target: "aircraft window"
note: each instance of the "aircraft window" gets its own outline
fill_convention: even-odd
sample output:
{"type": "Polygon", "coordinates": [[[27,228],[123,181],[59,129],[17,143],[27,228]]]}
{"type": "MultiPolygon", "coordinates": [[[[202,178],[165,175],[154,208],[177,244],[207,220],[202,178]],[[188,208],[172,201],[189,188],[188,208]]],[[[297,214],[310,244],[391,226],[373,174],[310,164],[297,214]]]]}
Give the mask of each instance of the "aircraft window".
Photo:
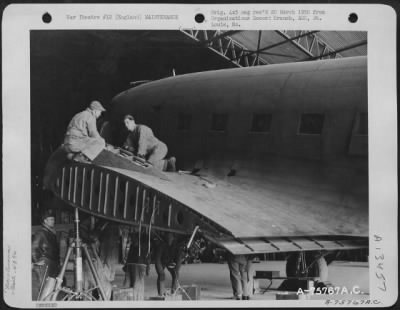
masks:
{"type": "Polygon", "coordinates": [[[268,132],[270,131],[272,115],[270,114],[254,114],[253,117],[251,128],[251,132],[268,132]]]}
{"type": "Polygon", "coordinates": [[[216,131],[226,131],[227,123],[228,119],[228,115],[226,114],[222,114],[214,113],[212,116],[212,125],[211,130],[216,131]]]}
{"type": "Polygon", "coordinates": [[[361,135],[368,135],[368,114],[364,112],[358,114],[358,122],[356,130],[356,134],[361,135]]]}
{"type": "Polygon", "coordinates": [[[192,115],[188,114],[181,113],[178,117],[178,130],[181,131],[187,131],[191,129],[192,115]]]}
{"type": "Polygon", "coordinates": [[[299,129],[299,133],[302,134],[321,134],[322,132],[324,120],[324,116],[323,114],[311,113],[303,113],[301,117],[299,129]]]}

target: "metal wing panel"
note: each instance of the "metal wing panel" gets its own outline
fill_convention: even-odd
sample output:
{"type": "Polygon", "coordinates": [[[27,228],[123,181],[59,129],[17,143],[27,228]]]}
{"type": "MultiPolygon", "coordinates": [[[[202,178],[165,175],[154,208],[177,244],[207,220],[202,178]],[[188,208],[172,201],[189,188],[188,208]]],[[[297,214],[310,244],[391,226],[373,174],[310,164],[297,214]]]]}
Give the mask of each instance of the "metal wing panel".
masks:
{"type": "Polygon", "coordinates": [[[329,237],[320,236],[314,238],[300,237],[280,239],[272,238],[254,238],[221,240],[216,240],[216,242],[233,253],[238,254],[274,253],[281,252],[281,253],[297,251],[319,251],[359,249],[368,247],[368,238],[351,238],[347,239],[339,238],[339,240],[333,240],[329,237]]]}
{"type": "MultiPolygon", "coordinates": [[[[281,252],[299,251],[343,249],[366,247],[365,238],[344,238],[339,236],[319,237],[311,237],[296,235],[290,235],[274,236],[266,225],[254,227],[254,223],[248,221],[248,206],[238,213],[234,208],[230,208],[231,217],[227,218],[225,213],[228,209],[223,206],[219,209],[217,204],[213,204],[217,196],[203,186],[204,181],[198,180],[191,185],[206,191],[200,196],[208,199],[201,201],[212,208],[213,212],[209,213],[195,201],[199,196],[195,196],[193,201],[184,200],[184,194],[180,197],[173,195],[172,187],[176,185],[173,176],[170,181],[136,171],[114,168],[105,168],[93,165],[70,163],[61,168],[55,182],[55,192],[58,197],[71,205],[94,215],[125,224],[141,225],[157,229],[174,231],[180,233],[190,233],[196,226],[200,227],[206,237],[235,254],[247,254],[281,252]],[[146,184],[149,180],[153,181],[146,184]],[[255,235],[260,232],[264,233],[255,235]]],[[[187,185],[193,177],[181,179],[187,185]]],[[[181,193],[185,193],[182,189],[182,184],[178,184],[181,193]]],[[[275,222],[282,221],[282,218],[276,217],[275,222]]],[[[226,201],[226,205],[231,206],[230,201],[226,201]]]]}
{"type": "Polygon", "coordinates": [[[335,194],[334,188],[318,189],[316,185],[310,187],[287,183],[283,185],[277,184],[279,180],[273,179],[265,179],[260,183],[241,180],[237,184],[219,179],[215,179],[215,188],[207,188],[205,181],[195,176],[169,174],[170,183],[150,176],[135,174],[129,171],[115,170],[138,179],[142,182],[168,195],[189,208],[198,212],[211,219],[239,238],[259,236],[280,237],[303,235],[347,235],[364,236],[368,235],[366,206],[360,204],[350,207],[340,203],[343,197],[335,194]]]}

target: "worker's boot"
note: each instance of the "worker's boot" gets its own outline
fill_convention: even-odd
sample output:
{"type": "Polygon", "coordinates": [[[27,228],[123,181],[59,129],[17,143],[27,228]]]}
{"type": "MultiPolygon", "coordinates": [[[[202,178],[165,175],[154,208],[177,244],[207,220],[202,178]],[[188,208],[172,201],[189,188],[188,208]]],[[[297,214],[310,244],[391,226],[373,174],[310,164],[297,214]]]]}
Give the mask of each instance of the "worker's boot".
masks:
{"type": "Polygon", "coordinates": [[[167,160],[167,164],[166,171],[173,172],[177,171],[176,170],[176,159],[175,157],[171,157],[167,160]]]}

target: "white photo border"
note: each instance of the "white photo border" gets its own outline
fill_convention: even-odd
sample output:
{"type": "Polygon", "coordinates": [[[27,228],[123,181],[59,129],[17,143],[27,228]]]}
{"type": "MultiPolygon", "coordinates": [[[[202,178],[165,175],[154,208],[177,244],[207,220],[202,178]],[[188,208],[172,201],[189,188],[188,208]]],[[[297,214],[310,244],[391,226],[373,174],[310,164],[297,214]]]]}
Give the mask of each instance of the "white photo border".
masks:
{"type": "MultiPolygon", "coordinates": [[[[368,87],[369,143],[369,218],[370,242],[369,246],[370,298],[380,303],[361,306],[386,307],[396,303],[398,295],[398,271],[397,208],[398,204],[397,181],[397,113],[396,82],[396,12],[389,6],[377,4],[228,4],[221,5],[173,4],[12,4],[4,9],[2,22],[3,106],[3,270],[4,299],[8,306],[26,308],[38,307],[38,302],[31,300],[31,179],[30,152],[31,148],[30,133],[30,30],[137,29],[198,29],[217,30],[211,26],[209,17],[211,10],[250,9],[254,8],[283,10],[294,9],[324,10],[326,13],[321,21],[296,22],[278,21],[250,21],[228,29],[263,30],[299,30],[368,31],[368,87]],[[122,12],[133,12],[137,14],[177,14],[179,19],[127,21],[68,20],[66,15],[93,15],[118,14],[122,12]],[[206,18],[203,24],[197,24],[194,19],[196,13],[202,13],[206,18]],[[47,24],[42,21],[42,15],[47,12],[53,17],[51,23],[47,24]],[[359,18],[357,23],[349,23],[348,16],[355,11],[359,18]]],[[[224,301],[169,302],[161,305],[158,301],[135,302],[136,307],[168,307],[172,308],[193,307],[244,307],[244,303],[231,303],[224,301]]],[[[250,300],[245,307],[324,307],[324,300],[268,301],[250,300]]],[[[55,307],[83,308],[132,307],[132,303],[114,301],[110,302],[56,302],[55,307]]],[[[346,307],[358,306],[345,304],[346,307]]]]}

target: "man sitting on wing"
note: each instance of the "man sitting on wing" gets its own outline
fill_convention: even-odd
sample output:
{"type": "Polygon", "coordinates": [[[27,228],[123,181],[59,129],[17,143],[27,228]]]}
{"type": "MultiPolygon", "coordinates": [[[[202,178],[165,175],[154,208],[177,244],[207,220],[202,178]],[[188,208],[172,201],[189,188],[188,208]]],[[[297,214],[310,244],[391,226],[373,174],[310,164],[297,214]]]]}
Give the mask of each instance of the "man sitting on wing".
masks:
{"type": "Polygon", "coordinates": [[[138,124],[137,125],[132,115],[126,115],[124,118],[124,123],[129,132],[128,136],[123,146],[123,148],[135,154],[136,155],[145,159],[156,167],[164,171],[176,171],[176,158],[172,157],[168,159],[164,159],[168,151],[166,144],[156,138],[150,128],[144,125],[138,124]]]}
{"type": "Polygon", "coordinates": [[[88,163],[96,158],[99,154],[106,146],[105,140],[99,135],[96,125],[96,121],[105,109],[99,101],[92,101],[87,109],[75,115],[70,122],[65,135],[63,147],[66,152],[69,153],[70,157],[75,161],[88,163]]]}

